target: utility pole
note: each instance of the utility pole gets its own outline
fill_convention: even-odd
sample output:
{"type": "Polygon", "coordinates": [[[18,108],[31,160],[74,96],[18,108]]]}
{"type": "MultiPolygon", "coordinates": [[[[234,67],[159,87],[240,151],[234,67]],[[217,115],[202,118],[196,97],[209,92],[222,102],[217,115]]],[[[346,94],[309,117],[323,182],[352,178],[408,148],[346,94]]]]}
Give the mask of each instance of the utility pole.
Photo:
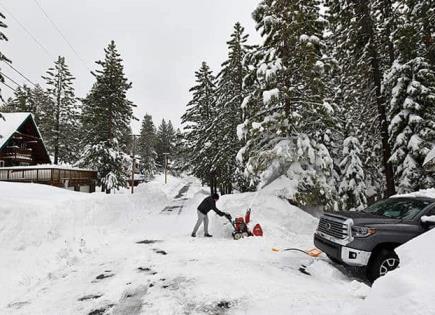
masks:
{"type": "Polygon", "coordinates": [[[139,135],[134,135],[133,133],[132,137],[133,141],[132,146],[132,163],[131,180],[131,194],[135,193],[134,192],[134,184],[135,166],[135,149],[136,137],[139,135]]]}
{"type": "Polygon", "coordinates": [[[167,184],[167,175],[168,161],[168,157],[169,153],[163,153],[165,157],[164,171],[165,173],[165,184],[167,184]]]}

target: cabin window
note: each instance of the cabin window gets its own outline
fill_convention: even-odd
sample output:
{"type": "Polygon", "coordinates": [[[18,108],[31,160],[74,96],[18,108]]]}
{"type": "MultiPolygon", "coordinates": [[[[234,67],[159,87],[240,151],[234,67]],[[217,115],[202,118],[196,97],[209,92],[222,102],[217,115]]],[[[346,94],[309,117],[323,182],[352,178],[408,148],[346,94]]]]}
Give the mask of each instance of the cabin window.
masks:
{"type": "Polygon", "coordinates": [[[0,160],[0,167],[4,167],[5,165],[5,161],[4,160],[0,160]]]}

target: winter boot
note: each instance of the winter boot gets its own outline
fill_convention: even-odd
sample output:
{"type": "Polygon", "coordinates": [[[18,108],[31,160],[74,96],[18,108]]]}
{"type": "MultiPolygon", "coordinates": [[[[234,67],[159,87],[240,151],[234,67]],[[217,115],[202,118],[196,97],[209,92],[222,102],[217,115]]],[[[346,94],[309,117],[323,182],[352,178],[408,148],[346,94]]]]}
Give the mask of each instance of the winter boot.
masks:
{"type": "Polygon", "coordinates": [[[208,238],[214,237],[212,235],[208,234],[204,234],[204,237],[210,237],[208,238]]]}
{"type": "Polygon", "coordinates": [[[192,232],[191,237],[196,237],[196,235],[197,234],[193,233],[192,232]]]}

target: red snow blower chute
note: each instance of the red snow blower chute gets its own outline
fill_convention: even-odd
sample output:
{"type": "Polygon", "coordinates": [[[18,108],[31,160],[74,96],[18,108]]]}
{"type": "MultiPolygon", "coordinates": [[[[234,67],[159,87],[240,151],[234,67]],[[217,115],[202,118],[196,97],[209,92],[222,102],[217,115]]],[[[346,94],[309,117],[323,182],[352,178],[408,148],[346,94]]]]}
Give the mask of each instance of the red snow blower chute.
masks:
{"type": "Polygon", "coordinates": [[[230,215],[226,216],[229,221],[233,227],[234,229],[232,235],[235,240],[238,240],[245,237],[254,236],[263,236],[263,231],[260,225],[261,224],[256,224],[253,229],[252,232],[248,227],[249,222],[250,224],[250,219],[251,209],[249,209],[246,213],[244,217],[238,217],[233,220],[231,216],[230,215]]]}

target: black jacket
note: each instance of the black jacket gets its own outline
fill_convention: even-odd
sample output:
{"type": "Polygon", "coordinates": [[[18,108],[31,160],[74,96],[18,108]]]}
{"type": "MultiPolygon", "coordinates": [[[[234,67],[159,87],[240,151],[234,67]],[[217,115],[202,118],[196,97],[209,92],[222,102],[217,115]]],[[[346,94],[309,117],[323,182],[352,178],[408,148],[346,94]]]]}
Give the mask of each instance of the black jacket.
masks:
{"type": "Polygon", "coordinates": [[[223,212],[218,209],[217,209],[215,200],[211,197],[213,196],[208,196],[210,197],[205,198],[198,207],[198,210],[202,213],[206,215],[209,211],[214,210],[219,216],[223,216],[224,214],[224,212],[223,212]]]}

